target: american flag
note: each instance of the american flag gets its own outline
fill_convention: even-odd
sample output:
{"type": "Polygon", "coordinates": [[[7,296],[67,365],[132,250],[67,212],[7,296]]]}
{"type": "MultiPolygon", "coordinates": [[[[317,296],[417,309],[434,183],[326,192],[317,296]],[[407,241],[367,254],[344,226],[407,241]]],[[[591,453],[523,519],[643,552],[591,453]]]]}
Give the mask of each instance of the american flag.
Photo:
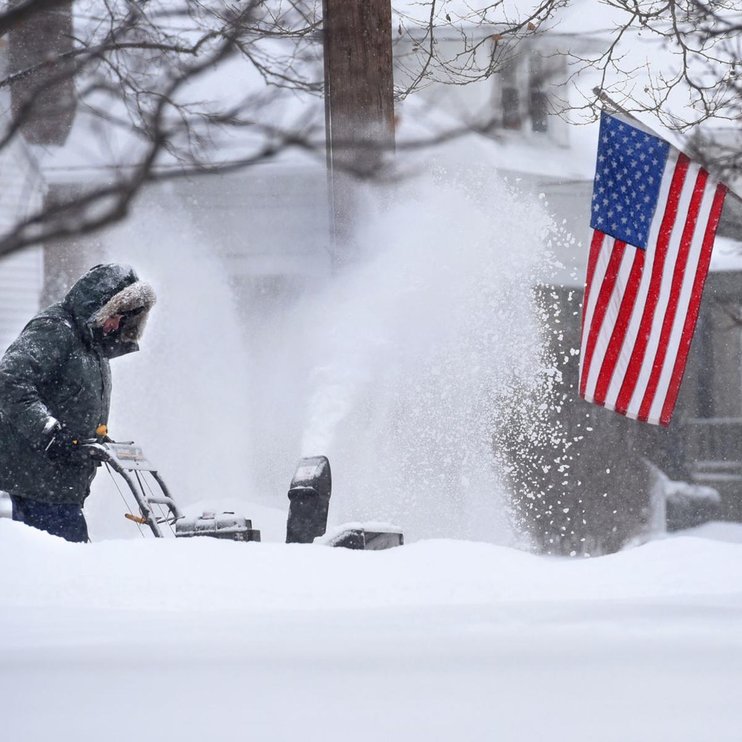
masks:
{"type": "Polygon", "coordinates": [[[726,187],[714,181],[704,169],[662,139],[642,129],[637,121],[604,112],[601,118],[595,179],[593,188],[591,226],[594,230],[589,254],[583,307],[579,391],[582,398],[637,420],[668,426],[677,398],[699,310],[716,230],[726,194],[726,187]]]}

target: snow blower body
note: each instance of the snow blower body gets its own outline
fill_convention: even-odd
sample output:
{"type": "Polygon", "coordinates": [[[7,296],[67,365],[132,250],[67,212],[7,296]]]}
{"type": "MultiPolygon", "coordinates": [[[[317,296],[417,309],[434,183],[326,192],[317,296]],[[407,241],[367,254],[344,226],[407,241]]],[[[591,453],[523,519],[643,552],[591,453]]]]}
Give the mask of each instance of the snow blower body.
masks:
{"type": "MultiPolygon", "coordinates": [[[[179,508],[158,471],[145,456],[141,448],[132,442],[121,443],[110,441],[85,443],[88,454],[122,479],[136,502],[139,513],[125,513],[126,518],[141,526],[148,526],[155,538],[163,538],[170,534],[180,538],[189,538],[202,536],[239,541],[261,541],[260,531],[253,528],[250,520],[235,512],[207,512],[195,517],[185,515],[179,508]]],[[[120,492],[125,503],[127,498],[120,492]]]]}

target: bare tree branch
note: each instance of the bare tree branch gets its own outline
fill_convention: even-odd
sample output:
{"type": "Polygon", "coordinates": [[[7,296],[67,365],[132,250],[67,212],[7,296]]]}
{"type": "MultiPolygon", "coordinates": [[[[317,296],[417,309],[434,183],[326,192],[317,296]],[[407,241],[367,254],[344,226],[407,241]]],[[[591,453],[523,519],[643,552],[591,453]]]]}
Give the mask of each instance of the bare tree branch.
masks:
{"type": "MultiPolygon", "coordinates": [[[[210,0],[78,0],[74,4],[76,24],[59,49],[49,48],[0,75],[0,90],[10,89],[15,97],[12,113],[0,121],[0,152],[15,144],[41,115],[88,121],[101,146],[121,138],[127,145],[113,149],[98,178],[81,194],[21,219],[0,238],[0,254],[57,237],[86,234],[124,217],[143,185],[173,178],[236,170],[273,159],[290,148],[321,156],[321,129],[292,98],[295,94],[321,96],[323,85],[321,53],[321,2],[317,0],[245,0],[239,3],[210,0]],[[284,98],[300,111],[291,120],[273,122],[275,104],[284,98]],[[229,71],[218,74],[225,91],[211,89],[217,68],[229,71]],[[225,75],[236,75],[233,86],[224,83],[225,75]],[[66,86],[70,96],[56,95],[66,86]]],[[[603,46],[594,55],[577,51],[579,44],[564,43],[573,64],[572,81],[586,70],[598,73],[600,85],[633,114],[650,113],[678,132],[692,133],[690,145],[701,151],[714,169],[742,174],[742,148],[737,140],[711,139],[700,132],[700,123],[726,121],[736,129],[742,117],[742,85],[738,73],[742,48],[742,11],[735,0],[595,0],[618,14],[619,23],[592,41],[603,46]],[[629,52],[639,33],[668,64],[656,64],[654,59],[639,66],[629,52]],[[681,93],[688,101],[684,109],[671,104],[681,93]],[[644,83],[630,82],[640,72],[644,83]]],[[[418,13],[408,4],[396,16],[397,97],[401,99],[432,84],[465,85],[485,80],[506,68],[524,50],[548,48],[547,39],[570,0],[541,0],[456,4],[458,15],[446,0],[421,0],[418,13]]],[[[12,37],[21,29],[33,29],[52,13],[69,12],[70,0],[19,0],[7,4],[0,13],[0,34],[12,37]]],[[[496,136],[497,111],[491,116],[449,134],[452,138],[474,130],[496,136]]],[[[430,146],[448,139],[449,132],[403,147],[430,146]]],[[[595,116],[593,96],[574,109],[595,116]]]]}

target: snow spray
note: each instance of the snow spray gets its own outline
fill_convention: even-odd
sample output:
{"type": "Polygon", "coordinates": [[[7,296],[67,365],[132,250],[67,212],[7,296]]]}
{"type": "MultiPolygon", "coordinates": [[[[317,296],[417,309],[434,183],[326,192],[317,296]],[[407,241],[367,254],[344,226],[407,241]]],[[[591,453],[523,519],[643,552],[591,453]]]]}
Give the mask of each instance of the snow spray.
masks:
{"type": "Polygon", "coordinates": [[[511,542],[504,488],[493,453],[493,433],[499,419],[495,401],[517,387],[521,395],[541,382],[544,365],[541,323],[534,309],[533,285],[549,270],[545,241],[551,221],[536,199],[515,195],[498,176],[480,172],[453,178],[442,169],[396,186],[394,192],[370,189],[364,200],[368,206],[355,236],[362,258],[265,327],[266,335],[279,340],[260,349],[254,380],[261,390],[254,396],[254,417],[266,423],[255,435],[255,477],[268,491],[280,487],[271,481],[276,461],[327,454],[333,467],[333,496],[330,509],[330,523],[367,520],[391,522],[402,527],[408,539],[449,536],[511,542]]]}
{"type": "MultiPolygon", "coordinates": [[[[251,505],[272,506],[278,516],[287,510],[286,488],[301,456],[327,455],[334,470],[329,522],[384,521],[403,527],[407,541],[425,537],[454,537],[512,542],[502,464],[492,453],[501,399],[515,396],[530,405],[548,367],[533,287],[551,267],[545,238],[552,224],[537,199],[517,194],[496,175],[472,170],[454,175],[441,167],[392,187],[369,189],[355,238],[361,257],[332,278],[307,280],[305,293],[286,292],[281,304],[238,312],[219,250],[185,213],[159,207],[157,197],[140,206],[131,219],[107,235],[108,259],[132,263],[157,288],[159,299],[142,342],[142,352],[114,362],[114,392],[111,431],[118,439],[135,438],[158,465],[182,507],[200,501],[231,500],[249,515],[251,505]]],[[[136,535],[121,516],[121,504],[101,475],[95,482],[96,491],[107,485],[108,495],[91,498],[88,510],[95,536],[136,535]]]]}

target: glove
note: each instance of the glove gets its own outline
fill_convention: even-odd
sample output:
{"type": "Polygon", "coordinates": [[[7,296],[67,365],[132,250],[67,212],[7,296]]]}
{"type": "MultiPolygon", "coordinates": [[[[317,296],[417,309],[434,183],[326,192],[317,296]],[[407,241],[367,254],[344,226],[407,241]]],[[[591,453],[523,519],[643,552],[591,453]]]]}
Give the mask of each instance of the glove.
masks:
{"type": "Polygon", "coordinates": [[[107,443],[112,443],[113,439],[108,435],[108,428],[105,423],[101,423],[96,429],[96,435],[98,442],[107,443]]]}
{"type": "Polygon", "coordinates": [[[55,461],[72,458],[79,455],[82,451],[80,444],[80,440],[69,432],[60,422],[56,421],[49,434],[49,438],[44,450],[46,454],[50,459],[55,461]]]}

